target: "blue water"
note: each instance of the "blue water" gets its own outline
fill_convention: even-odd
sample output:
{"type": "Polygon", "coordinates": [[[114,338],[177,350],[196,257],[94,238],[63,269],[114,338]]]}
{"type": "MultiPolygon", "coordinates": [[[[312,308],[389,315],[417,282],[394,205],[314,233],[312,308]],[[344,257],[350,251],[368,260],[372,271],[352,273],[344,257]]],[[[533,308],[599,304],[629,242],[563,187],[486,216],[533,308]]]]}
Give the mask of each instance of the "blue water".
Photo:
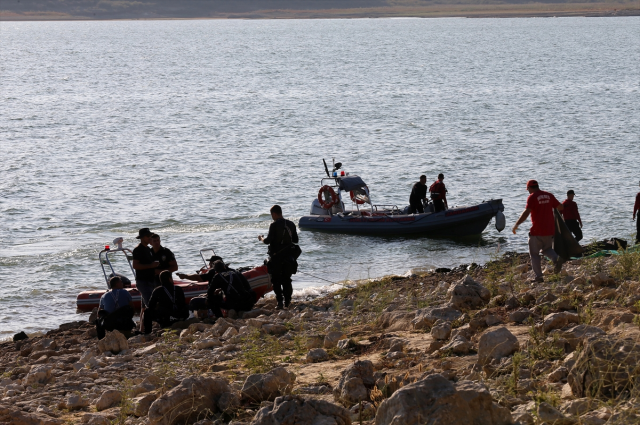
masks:
{"type": "MultiPolygon", "coordinates": [[[[639,178],[637,163],[640,158],[640,18],[494,19],[424,19],[229,21],[0,22],[0,285],[0,339],[20,330],[31,332],[83,317],[74,313],[77,292],[105,287],[96,253],[119,235],[133,248],[137,229],[150,226],[177,255],[181,270],[192,271],[201,266],[198,249],[209,246],[237,266],[262,263],[267,249],[256,238],[268,229],[270,205],[280,203],[291,220],[307,214],[323,174],[321,158],[343,162],[347,171],[363,176],[376,202],[406,205],[411,186],[420,174],[428,174],[430,183],[440,171],[445,174],[451,205],[471,204],[488,198],[503,198],[509,229],[525,205],[525,181],[535,178],[562,201],[567,188],[576,190],[587,240],[609,236],[630,237],[635,227],[630,218],[639,178]]],[[[300,270],[331,281],[372,277],[420,268],[485,261],[497,252],[526,249],[526,225],[517,236],[497,231],[490,225],[480,238],[469,240],[358,237],[302,232],[300,270]]],[[[299,273],[293,282],[297,292],[312,292],[326,282],[299,273]]]]}

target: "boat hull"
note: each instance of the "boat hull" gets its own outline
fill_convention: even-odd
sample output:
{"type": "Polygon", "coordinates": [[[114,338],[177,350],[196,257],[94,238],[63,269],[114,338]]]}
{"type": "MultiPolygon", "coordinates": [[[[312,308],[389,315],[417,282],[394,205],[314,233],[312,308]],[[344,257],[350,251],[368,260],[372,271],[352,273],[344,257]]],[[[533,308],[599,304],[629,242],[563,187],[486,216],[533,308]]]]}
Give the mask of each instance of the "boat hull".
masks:
{"type": "MultiPolygon", "coordinates": [[[[247,279],[259,299],[272,290],[271,279],[266,266],[260,266],[242,273],[247,279]]],[[[100,299],[106,291],[103,290],[99,291],[87,291],[80,293],[77,297],[77,312],[90,312],[99,306],[100,299]]],[[[175,280],[174,284],[182,288],[184,292],[187,304],[192,299],[207,292],[208,282],[199,282],[175,280]]],[[[134,309],[139,312],[141,308],[141,296],[134,283],[131,288],[124,288],[132,295],[134,309]]]]}
{"type": "Polygon", "coordinates": [[[341,233],[386,236],[415,235],[450,237],[458,237],[476,235],[483,232],[493,217],[499,212],[505,211],[501,199],[483,202],[477,205],[453,208],[439,213],[407,214],[398,215],[382,214],[371,216],[336,215],[330,216],[303,216],[299,222],[299,229],[308,230],[341,233]]]}

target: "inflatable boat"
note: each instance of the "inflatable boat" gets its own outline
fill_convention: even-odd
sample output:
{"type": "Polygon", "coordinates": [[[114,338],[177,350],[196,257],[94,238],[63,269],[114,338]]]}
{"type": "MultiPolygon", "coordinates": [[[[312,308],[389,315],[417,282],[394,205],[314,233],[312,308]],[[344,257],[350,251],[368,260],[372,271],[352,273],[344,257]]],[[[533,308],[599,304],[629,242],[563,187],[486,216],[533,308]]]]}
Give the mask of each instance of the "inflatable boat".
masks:
{"type": "Polygon", "coordinates": [[[312,202],[310,215],[301,217],[299,221],[299,229],[305,230],[384,236],[418,235],[452,237],[460,237],[481,234],[495,216],[495,228],[501,232],[505,227],[504,207],[501,199],[494,199],[473,205],[459,206],[436,213],[432,201],[425,204],[425,213],[409,213],[409,206],[401,208],[394,205],[377,205],[372,203],[369,188],[361,177],[347,173],[341,169],[342,163],[335,163],[331,174],[325,162],[325,170],[327,177],[321,179],[321,187],[317,198],[312,202]],[[352,208],[347,210],[344,200],[352,202],[352,208]]]}
{"type": "MultiPolygon", "coordinates": [[[[115,271],[114,264],[125,261],[128,265],[131,272],[135,278],[135,271],[132,265],[132,252],[128,249],[121,246],[121,238],[118,247],[112,250],[108,245],[99,253],[99,258],[105,280],[109,289],[109,279],[115,275],[121,275],[115,271]]],[[[247,279],[259,299],[273,289],[268,271],[265,265],[251,268],[247,267],[239,269],[247,279]]],[[[106,290],[82,291],[77,297],[77,312],[90,312],[99,306],[99,301],[106,290]]],[[[208,282],[196,282],[188,280],[174,280],[174,284],[183,289],[187,304],[191,299],[207,293],[208,282]]],[[[135,279],[129,287],[124,288],[131,294],[135,311],[141,311],[141,296],[135,285],[135,279]]],[[[208,258],[216,253],[211,249],[204,249],[199,252],[205,264],[197,273],[204,273],[208,272],[208,258]]],[[[130,281],[125,276],[125,281],[130,281]]]]}

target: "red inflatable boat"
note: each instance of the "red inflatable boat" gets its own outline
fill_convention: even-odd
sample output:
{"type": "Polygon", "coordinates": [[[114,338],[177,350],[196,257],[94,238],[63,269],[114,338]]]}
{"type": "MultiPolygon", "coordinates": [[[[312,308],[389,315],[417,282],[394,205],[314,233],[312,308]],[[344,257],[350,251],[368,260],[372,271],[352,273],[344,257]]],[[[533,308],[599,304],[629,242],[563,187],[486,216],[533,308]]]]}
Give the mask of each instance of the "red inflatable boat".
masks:
{"type": "MultiPolygon", "coordinates": [[[[132,254],[130,250],[122,247],[117,239],[114,243],[118,243],[118,248],[112,250],[107,246],[100,252],[99,257],[105,279],[108,288],[108,282],[111,277],[116,274],[113,265],[117,260],[122,261],[121,258],[125,258],[134,276],[135,276],[135,271],[132,266],[132,254]],[[118,253],[122,253],[119,258],[115,257],[118,253]]],[[[247,279],[259,299],[272,290],[272,286],[270,276],[267,271],[267,267],[263,265],[249,269],[241,269],[242,273],[247,279]]],[[[77,296],[77,312],[90,312],[99,306],[100,297],[107,291],[103,290],[98,290],[94,291],[84,291],[77,296]]],[[[187,304],[193,298],[206,293],[209,282],[197,282],[186,280],[174,280],[175,285],[183,289],[187,304]]],[[[125,289],[131,294],[136,312],[141,309],[141,295],[135,287],[135,282],[132,282],[132,287],[125,289]]],[[[204,274],[208,269],[208,263],[206,253],[212,252],[214,256],[215,254],[212,249],[202,249],[200,253],[206,266],[199,271],[204,274]]]]}

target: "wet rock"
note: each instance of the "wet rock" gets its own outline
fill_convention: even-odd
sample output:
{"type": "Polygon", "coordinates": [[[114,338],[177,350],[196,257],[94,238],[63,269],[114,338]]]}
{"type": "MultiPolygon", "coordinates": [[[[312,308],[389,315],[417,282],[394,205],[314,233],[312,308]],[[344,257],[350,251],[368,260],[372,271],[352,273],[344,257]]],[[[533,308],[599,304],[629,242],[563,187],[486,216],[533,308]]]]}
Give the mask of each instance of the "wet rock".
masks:
{"type": "Polygon", "coordinates": [[[324,348],[332,348],[336,347],[339,341],[343,339],[346,339],[347,337],[345,333],[341,331],[332,331],[328,332],[324,339],[324,340],[323,344],[324,348]]]}
{"type": "Polygon", "coordinates": [[[53,379],[52,375],[53,365],[33,365],[28,374],[24,377],[23,381],[23,385],[28,386],[36,384],[45,384],[51,382],[53,379]]]}
{"type": "Polygon", "coordinates": [[[429,423],[483,425],[502,425],[513,424],[510,412],[493,401],[489,391],[482,385],[468,381],[460,381],[456,386],[439,374],[432,374],[422,380],[399,389],[389,398],[383,401],[378,409],[375,420],[376,425],[413,425],[429,423]]]}
{"type": "Polygon", "coordinates": [[[636,379],[638,364],[640,364],[640,344],[634,339],[619,339],[613,336],[601,336],[591,338],[585,341],[583,348],[578,355],[568,377],[568,381],[573,393],[577,397],[599,396],[605,398],[616,398],[626,391],[632,392],[638,384],[636,379]]]}
{"type": "Polygon", "coordinates": [[[483,365],[490,363],[492,359],[499,360],[510,355],[519,350],[519,343],[516,337],[505,327],[502,327],[497,329],[485,332],[479,339],[478,348],[478,362],[483,365]]]}
{"type": "Polygon", "coordinates": [[[447,292],[447,296],[452,306],[457,309],[470,308],[478,308],[484,306],[490,301],[491,295],[490,291],[482,285],[471,278],[472,277],[468,275],[456,284],[451,286],[447,292]]]}
{"type": "Polygon", "coordinates": [[[274,402],[272,406],[267,406],[260,409],[252,421],[250,425],[275,425],[279,424],[304,425],[351,425],[351,416],[349,410],[323,400],[305,399],[299,396],[289,396],[278,397],[274,402]]]}
{"type": "Polygon", "coordinates": [[[438,350],[440,353],[444,353],[460,355],[464,355],[469,354],[470,350],[473,348],[473,344],[462,335],[458,335],[453,337],[450,342],[438,350]]]}
{"type": "Polygon", "coordinates": [[[526,320],[530,317],[533,316],[533,312],[530,309],[526,308],[522,308],[517,310],[510,313],[509,314],[509,320],[513,322],[520,323],[524,322],[526,320]]]}
{"type": "Polygon", "coordinates": [[[447,340],[451,335],[452,327],[450,322],[446,322],[441,320],[438,320],[431,329],[431,336],[436,340],[447,340]]]}
{"type": "Polygon", "coordinates": [[[105,410],[118,404],[119,404],[122,399],[122,393],[117,390],[111,389],[103,392],[96,402],[96,410],[99,411],[105,410]]]}
{"type": "Polygon", "coordinates": [[[571,324],[579,324],[579,316],[576,314],[567,312],[551,313],[544,317],[543,324],[538,326],[546,333],[547,333],[555,329],[560,329],[565,327],[571,324]]]}
{"type": "Polygon", "coordinates": [[[110,332],[106,332],[105,337],[98,342],[98,348],[100,353],[103,353],[109,351],[114,354],[116,354],[122,351],[129,349],[128,341],[123,334],[116,330],[110,332]]]}
{"type": "Polygon", "coordinates": [[[439,320],[446,322],[453,322],[462,316],[462,314],[458,309],[448,306],[443,307],[439,307],[422,309],[418,310],[414,318],[411,322],[411,327],[416,330],[425,329],[429,329],[439,320]]]}
{"type": "Polygon", "coordinates": [[[337,385],[334,389],[334,400],[348,406],[350,406],[361,401],[369,400],[369,393],[375,384],[373,365],[371,361],[366,360],[364,361],[356,361],[348,367],[341,373],[341,377],[337,385]]]}
{"type": "Polygon", "coordinates": [[[308,353],[305,360],[306,363],[313,363],[320,362],[328,360],[329,357],[327,351],[322,348],[317,348],[315,349],[311,349],[308,353]]]}
{"type": "Polygon", "coordinates": [[[260,402],[266,400],[272,401],[276,398],[291,391],[295,383],[296,375],[288,371],[282,367],[278,367],[265,374],[258,374],[250,375],[245,381],[241,391],[241,395],[242,399],[254,402],[260,402]]]}
{"type": "Polygon", "coordinates": [[[16,342],[28,339],[29,338],[27,334],[23,331],[21,331],[13,336],[13,341],[16,342]]]}
{"type": "Polygon", "coordinates": [[[239,400],[233,396],[231,388],[226,381],[220,378],[202,377],[190,377],[185,379],[176,387],[170,390],[151,404],[148,415],[149,425],[172,425],[185,422],[190,423],[194,422],[200,414],[206,412],[215,413],[224,411],[238,404],[239,400]]]}

